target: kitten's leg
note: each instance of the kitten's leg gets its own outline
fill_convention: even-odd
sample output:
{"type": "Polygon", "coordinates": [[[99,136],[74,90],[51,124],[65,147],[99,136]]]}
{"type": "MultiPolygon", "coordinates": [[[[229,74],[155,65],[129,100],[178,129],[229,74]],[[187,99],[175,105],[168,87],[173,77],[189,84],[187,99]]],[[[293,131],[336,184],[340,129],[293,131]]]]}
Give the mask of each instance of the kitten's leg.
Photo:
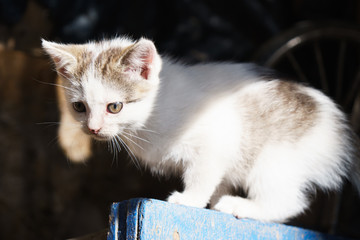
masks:
{"type": "Polygon", "coordinates": [[[280,222],[284,222],[290,218],[302,213],[307,206],[307,201],[293,201],[289,195],[281,196],[277,199],[276,198],[270,199],[263,198],[261,199],[247,199],[228,195],[222,197],[219,202],[215,205],[214,209],[223,212],[231,214],[238,218],[249,218],[258,220],[263,221],[280,222]],[[289,201],[284,204],[286,200],[289,201]]]}
{"type": "Polygon", "coordinates": [[[224,181],[220,184],[218,186],[215,191],[211,197],[210,202],[210,208],[213,209],[217,203],[218,203],[221,198],[222,197],[226,195],[231,195],[234,191],[233,186],[223,180],[224,181]]]}
{"type": "Polygon", "coordinates": [[[219,166],[214,163],[217,162],[210,159],[214,159],[214,155],[210,158],[204,158],[188,165],[186,169],[183,177],[185,187],[183,193],[177,192],[173,192],[168,199],[169,202],[174,203],[190,206],[202,208],[206,206],[209,202],[211,197],[215,191],[216,187],[220,184],[224,173],[223,166],[219,166]]]}
{"type": "Polygon", "coordinates": [[[308,203],[305,192],[304,176],[301,169],[304,159],[297,158],[300,154],[296,152],[285,154],[276,154],[279,152],[271,151],[271,154],[266,154],[268,159],[258,159],[257,164],[252,171],[248,179],[248,198],[244,198],[232,196],[223,196],[214,208],[219,211],[232,214],[238,218],[250,218],[264,221],[283,222],[301,213],[308,207],[308,203]]]}
{"type": "MultiPolygon", "coordinates": [[[[74,119],[69,110],[67,104],[65,97],[64,89],[61,87],[57,87],[57,93],[60,112],[60,126],[58,132],[60,145],[64,151],[66,155],[71,161],[78,162],[82,162],[91,156],[91,137],[83,132],[81,129],[81,124],[74,119]]],[[[58,77],[57,83],[62,86],[62,81],[58,77]]]]}

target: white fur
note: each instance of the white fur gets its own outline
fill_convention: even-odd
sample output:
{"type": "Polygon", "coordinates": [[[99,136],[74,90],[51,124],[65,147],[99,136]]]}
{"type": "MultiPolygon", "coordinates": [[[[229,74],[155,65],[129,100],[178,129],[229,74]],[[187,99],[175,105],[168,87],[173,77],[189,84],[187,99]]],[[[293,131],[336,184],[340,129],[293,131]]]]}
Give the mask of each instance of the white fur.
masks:
{"type": "MultiPolygon", "coordinates": [[[[78,121],[86,123],[88,127],[101,128],[101,134],[110,138],[119,135],[141,162],[154,173],[166,175],[174,173],[182,174],[184,185],[183,193],[175,192],[168,198],[169,202],[204,208],[209,202],[214,209],[235,215],[240,218],[252,218],[261,220],[282,222],[303,212],[308,205],[307,192],[313,191],[315,185],[323,189],[338,189],[354,161],[348,153],[351,145],[346,132],[347,127],[343,122],[338,123],[345,118],[332,101],[318,91],[306,87],[302,89],[317,102],[319,115],[315,120],[314,126],[296,141],[278,141],[274,135],[262,146],[252,164],[247,163],[245,153],[247,148],[257,142],[248,142],[251,124],[246,120],[245,115],[249,110],[256,114],[257,109],[249,109],[245,102],[253,96],[266,96],[275,81],[263,81],[250,65],[223,63],[185,66],[163,58],[163,63],[156,53],[149,80],[156,87],[141,102],[125,104],[120,114],[108,114],[104,106],[110,102],[123,101],[125,93],[120,89],[104,85],[94,67],[90,67],[77,93],[69,93],[69,101],[85,101],[89,110],[84,114],[75,114],[78,121]],[[248,198],[229,196],[232,187],[241,187],[248,191],[248,198]]],[[[126,47],[134,43],[128,40],[119,39],[110,41],[105,41],[99,45],[92,43],[86,44],[87,50],[99,53],[105,49],[116,46],[126,47]]],[[[64,50],[56,51],[56,47],[45,44],[45,48],[50,48],[49,53],[59,57],[64,50]]],[[[273,107],[273,101],[277,101],[276,96],[271,99],[264,99],[263,104],[273,107]]],[[[70,58],[68,52],[64,58],[70,58]]]]}
{"type": "Polygon", "coordinates": [[[213,203],[215,209],[232,214],[240,218],[252,218],[264,221],[275,221],[282,222],[304,211],[308,205],[307,192],[313,189],[313,183],[324,189],[338,189],[346,172],[342,165],[349,165],[346,154],[347,142],[343,142],[345,137],[337,135],[335,130],[345,126],[336,126],[336,118],[343,118],[342,113],[336,108],[335,104],[322,94],[312,89],[306,89],[321,105],[321,116],[313,129],[297,143],[276,143],[265,145],[250,172],[244,172],[241,149],[244,127],[247,123],[242,124],[241,111],[238,107],[243,91],[255,95],[267,90],[268,82],[258,81],[241,65],[219,64],[186,68],[180,65],[165,65],[161,77],[163,84],[159,94],[161,96],[157,102],[157,107],[145,126],[158,134],[138,132],[139,136],[148,140],[152,144],[143,144],[138,140],[144,151],[133,145],[133,150],[152,171],[169,174],[170,169],[180,168],[183,173],[185,192],[175,192],[168,198],[169,202],[205,208],[219,183],[225,186],[242,186],[250,189],[248,199],[230,196],[223,196],[217,204],[213,203]],[[224,87],[226,94],[216,91],[224,87]],[[212,94],[209,99],[207,94],[212,94]]]}

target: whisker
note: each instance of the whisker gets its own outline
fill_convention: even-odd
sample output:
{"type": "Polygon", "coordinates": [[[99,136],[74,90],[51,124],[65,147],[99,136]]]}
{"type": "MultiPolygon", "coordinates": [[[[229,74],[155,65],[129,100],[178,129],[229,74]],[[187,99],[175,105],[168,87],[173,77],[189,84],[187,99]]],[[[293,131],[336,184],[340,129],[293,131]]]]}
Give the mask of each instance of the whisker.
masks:
{"type": "Polygon", "coordinates": [[[160,134],[159,133],[153,130],[146,128],[146,126],[143,126],[143,127],[139,129],[139,131],[143,131],[152,133],[156,134],[160,134]]]}
{"type": "Polygon", "coordinates": [[[147,143],[151,143],[149,141],[143,138],[137,136],[129,133],[127,132],[123,132],[123,134],[126,134],[131,137],[138,139],[147,143]]]}
{"type": "Polygon", "coordinates": [[[107,142],[108,151],[112,153],[114,152],[113,148],[112,147],[112,138],[111,140],[107,142]]]}
{"type": "Polygon", "coordinates": [[[124,130],[128,130],[132,132],[141,131],[148,132],[156,134],[160,134],[152,130],[143,128],[137,129],[135,130],[131,128],[124,127],[124,130]]]}
{"type": "Polygon", "coordinates": [[[123,147],[124,147],[131,159],[134,163],[135,166],[139,169],[141,169],[140,165],[136,157],[129,147],[127,145],[122,139],[120,136],[116,135],[115,137],[116,137],[123,147]]]}
{"type": "Polygon", "coordinates": [[[72,91],[74,92],[75,90],[71,88],[60,84],[45,82],[35,79],[35,81],[36,81],[42,84],[54,86],[63,88],[67,90],[72,91]]]}
{"type": "Polygon", "coordinates": [[[120,152],[121,150],[121,146],[120,145],[116,140],[115,138],[114,140],[114,145],[115,143],[114,147],[116,147],[117,151],[120,152]]]}
{"type": "Polygon", "coordinates": [[[43,123],[36,123],[34,124],[39,125],[46,126],[43,128],[48,128],[56,126],[58,126],[61,124],[58,122],[45,122],[43,123]]]}
{"type": "Polygon", "coordinates": [[[66,76],[66,75],[62,73],[57,71],[58,74],[63,78],[69,81],[70,82],[72,82],[72,80],[66,76]]]}
{"type": "Polygon", "coordinates": [[[143,128],[139,128],[141,129],[138,129],[138,131],[151,132],[149,133],[160,134],[152,130],[143,128]]]}
{"type": "Polygon", "coordinates": [[[141,146],[130,138],[125,135],[123,135],[125,138],[138,147],[142,150],[144,150],[141,146]]]}
{"type": "Polygon", "coordinates": [[[47,146],[52,146],[53,144],[57,144],[58,142],[59,137],[57,134],[54,138],[47,143],[47,146]]]}
{"type": "Polygon", "coordinates": [[[111,142],[112,141],[108,141],[107,143],[108,151],[111,152],[112,152],[112,150],[110,146],[111,142]]]}
{"type": "Polygon", "coordinates": [[[118,156],[118,152],[122,151],[121,150],[121,147],[120,150],[117,146],[116,140],[113,137],[111,140],[111,146],[113,155],[113,159],[112,164],[113,166],[115,161],[117,163],[118,156]]]}
{"type": "Polygon", "coordinates": [[[57,126],[56,127],[62,126],[63,129],[67,131],[76,130],[80,129],[82,126],[78,124],[72,124],[66,123],[66,124],[59,122],[44,122],[40,123],[36,123],[34,124],[39,125],[46,126],[43,128],[49,128],[57,126]]]}
{"type": "Polygon", "coordinates": [[[38,122],[40,123],[36,123],[34,124],[41,125],[60,125],[60,122],[38,122]]]}

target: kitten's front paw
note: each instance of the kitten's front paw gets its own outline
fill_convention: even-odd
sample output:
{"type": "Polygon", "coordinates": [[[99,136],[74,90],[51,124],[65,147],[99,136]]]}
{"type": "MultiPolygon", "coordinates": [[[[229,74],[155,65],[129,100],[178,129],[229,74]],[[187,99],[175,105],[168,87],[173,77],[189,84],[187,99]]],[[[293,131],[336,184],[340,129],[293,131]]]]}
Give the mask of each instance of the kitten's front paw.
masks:
{"type": "Polygon", "coordinates": [[[241,197],[227,196],[223,196],[215,206],[214,209],[218,211],[226,213],[231,214],[237,218],[249,218],[261,220],[258,209],[251,200],[242,198],[241,197]]]}
{"type": "Polygon", "coordinates": [[[214,210],[216,210],[224,213],[233,214],[234,216],[235,203],[232,197],[228,196],[225,196],[221,198],[218,203],[214,206],[214,210]]]}
{"type": "Polygon", "coordinates": [[[168,202],[178,204],[195,207],[202,208],[204,208],[205,207],[207,203],[197,197],[190,194],[182,193],[176,191],[170,195],[167,200],[168,202]]]}
{"type": "Polygon", "coordinates": [[[69,129],[62,127],[60,127],[59,132],[59,140],[60,144],[66,155],[71,161],[76,162],[83,162],[88,159],[91,155],[91,138],[87,135],[83,133],[80,129],[69,129]]]}

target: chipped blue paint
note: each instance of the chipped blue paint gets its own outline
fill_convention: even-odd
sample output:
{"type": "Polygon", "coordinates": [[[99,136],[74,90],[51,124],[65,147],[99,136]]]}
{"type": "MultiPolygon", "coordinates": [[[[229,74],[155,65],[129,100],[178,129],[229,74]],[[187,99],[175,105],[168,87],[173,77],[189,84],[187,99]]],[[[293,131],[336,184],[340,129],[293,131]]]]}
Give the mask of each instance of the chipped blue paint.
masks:
{"type": "Polygon", "coordinates": [[[110,219],[110,226],[107,240],[129,240],[172,239],[176,240],[185,239],[251,239],[258,239],[301,240],[339,240],[344,238],[335,237],[296,227],[273,223],[264,223],[248,219],[237,219],[231,215],[211,210],[188,207],[169,203],[152,199],[133,199],[119,203],[114,203],[111,208],[110,219]]]}

